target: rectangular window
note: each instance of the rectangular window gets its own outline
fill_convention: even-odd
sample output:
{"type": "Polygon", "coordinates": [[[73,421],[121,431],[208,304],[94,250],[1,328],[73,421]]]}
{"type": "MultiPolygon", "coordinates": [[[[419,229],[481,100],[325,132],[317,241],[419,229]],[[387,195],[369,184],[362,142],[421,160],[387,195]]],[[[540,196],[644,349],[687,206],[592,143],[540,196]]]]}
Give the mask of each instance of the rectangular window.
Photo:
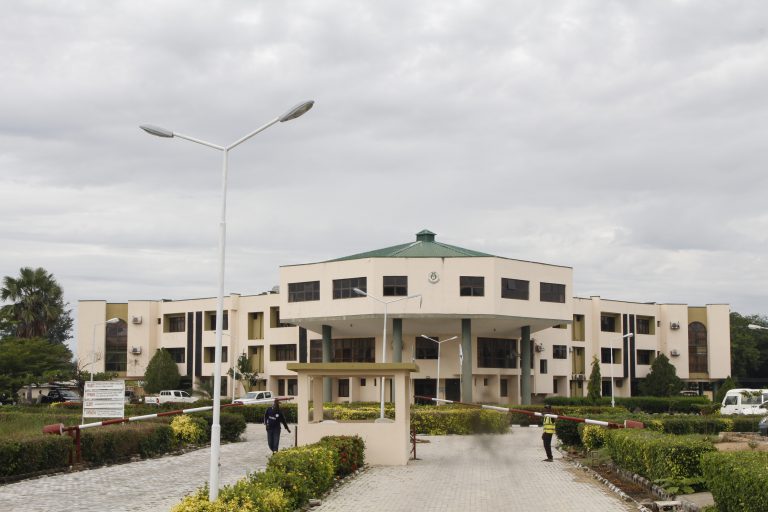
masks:
{"type": "Polygon", "coordinates": [[[565,303],[565,285],[561,284],[541,282],[540,285],[540,301],[545,302],[565,303]]]}
{"type": "Polygon", "coordinates": [[[656,322],[654,317],[642,316],[637,315],[636,318],[636,334],[642,334],[651,335],[655,334],[655,326],[656,322]]]}
{"type": "Polygon", "coordinates": [[[323,362],[322,359],[322,340],[316,339],[310,341],[310,363],[319,363],[323,362]]]}
{"type": "Polygon", "coordinates": [[[365,387],[366,385],[366,378],[360,378],[360,385],[361,387],[365,387]]]}
{"type": "Polygon", "coordinates": [[[338,396],[341,397],[349,397],[349,380],[348,378],[346,379],[339,379],[338,382],[338,396]]]}
{"type": "Polygon", "coordinates": [[[553,394],[557,394],[558,392],[558,380],[557,378],[553,378],[553,394]]]}
{"type": "Polygon", "coordinates": [[[320,290],[319,281],[310,281],[310,282],[288,283],[288,302],[294,302],[315,301],[320,299],[320,290]]]}
{"type": "Polygon", "coordinates": [[[279,344],[275,345],[271,345],[270,350],[271,354],[271,361],[296,361],[297,357],[296,354],[297,352],[295,344],[279,344]]]}
{"type": "Polygon", "coordinates": [[[185,315],[182,313],[178,314],[172,314],[164,315],[164,332],[185,332],[185,315]]]}
{"type": "MultiPolygon", "coordinates": [[[[601,348],[601,363],[606,364],[611,364],[611,348],[601,348]]],[[[621,364],[621,349],[613,349],[613,364],[621,364]]]]}
{"type": "Polygon", "coordinates": [[[508,379],[504,378],[500,378],[500,396],[503,397],[508,397],[508,379]]]}
{"type": "Polygon", "coordinates": [[[601,313],[601,332],[618,332],[619,320],[619,315],[614,313],[601,313]]]}
{"type": "Polygon", "coordinates": [[[567,346],[563,345],[553,345],[553,359],[567,359],[567,346]]]}
{"type": "Polygon", "coordinates": [[[333,299],[356,298],[361,296],[354,292],[354,288],[357,288],[364,292],[367,292],[367,277],[356,277],[358,278],[353,278],[333,280],[333,299]]]}
{"type": "Polygon", "coordinates": [[[407,296],[408,292],[408,280],[407,276],[383,276],[383,296],[407,296]]]}
{"type": "MultiPolygon", "coordinates": [[[[438,359],[438,344],[420,336],[415,339],[415,359],[438,359]]],[[[439,341],[439,338],[431,336],[429,337],[438,341],[439,341]]]]}
{"type": "Polygon", "coordinates": [[[460,296],[484,296],[484,277],[480,276],[460,276],[460,296]]]}
{"type": "Polygon", "coordinates": [[[287,392],[286,394],[290,396],[297,396],[298,394],[298,383],[297,379],[287,379],[287,392]]]}
{"type": "Polygon", "coordinates": [[[548,372],[548,364],[546,359],[540,359],[540,374],[547,374],[548,372]]]}
{"type": "Polygon", "coordinates": [[[501,297],[503,298],[523,300],[529,300],[529,281],[525,280],[502,278],[501,281],[501,297]]]}
{"type": "Polygon", "coordinates": [[[637,355],[637,365],[650,365],[654,362],[656,355],[656,350],[641,350],[639,349],[636,351],[637,355]]]}
{"type": "Polygon", "coordinates": [[[517,340],[511,339],[487,338],[483,338],[477,337],[478,365],[479,368],[517,368],[517,340]]]}
{"type": "MultiPolygon", "coordinates": [[[[216,311],[205,311],[205,319],[204,330],[209,331],[216,331],[216,318],[217,316],[216,311]]],[[[224,318],[222,329],[224,330],[228,330],[228,312],[224,310],[223,314],[224,318]]]]}
{"type": "Polygon", "coordinates": [[[336,339],[332,340],[332,362],[375,362],[375,338],[348,338],[346,339],[336,339]]]}
{"type": "MultiPolygon", "coordinates": [[[[215,363],[215,347],[204,347],[203,360],[204,363],[215,363]]],[[[221,351],[221,362],[227,362],[228,358],[228,347],[222,346],[221,351]]]]}
{"type": "Polygon", "coordinates": [[[249,312],[248,315],[248,339],[264,339],[264,312],[249,312]]]}
{"type": "Polygon", "coordinates": [[[282,396],[285,395],[285,379],[278,379],[278,394],[282,396]]]}
{"type": "Polygon", "coordinates": [[[185,348],[168,348],[164,350],[166,350],[171,356],[175,363],[185,363],[185,348]]]}

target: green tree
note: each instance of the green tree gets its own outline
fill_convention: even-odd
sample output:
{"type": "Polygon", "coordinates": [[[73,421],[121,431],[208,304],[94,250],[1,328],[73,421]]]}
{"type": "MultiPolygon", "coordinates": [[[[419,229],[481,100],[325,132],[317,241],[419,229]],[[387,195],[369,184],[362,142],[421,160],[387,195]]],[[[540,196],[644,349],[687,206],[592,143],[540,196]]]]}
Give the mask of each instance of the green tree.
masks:
{"type": "Polygon", "coordinates": [[[46,338],[53,343],[64,343],[70,336],[73,322],[70,311],[64,302],[62,289],[53,276],[42,268],[33,269],[29,267],[20,268],[20,274],[18,278],[7,276],[3,278],[3,285],[0,289],[0,300],[9,303],[0,308],[0,329],[5,337],[10,336],[23,339],[46,338]]]}
{"type": "Polygon", "coordinates": [[[144,375],[144,388],[147,393],[156,393],[162,390],[173,389],[178,387],[180,380],[180,376],[177,365],[168,351],[164,349],[159,349],[150,361],[144,375]]]}
{"type": "Polygon", "coordinates": [[[242,354],[237,358],[235,369],[231,368],[227,371],[229,376],[235,378],[241,382],[246,392],[251,390],[258,382],[258,373],[253,371],[249,358],[246,354],[242,354]]]}
{"type": "Polygon", "coordinates": [[[601,396],[602,387],[601,386],[601,374],[600,363],[597,357],[593,355],[593,360],[591,364],[591,372],[589,378],[587,389],[588,393],[587,395],[590,400],[597,401],[601,396]]]}
{"type": "Polygon", "coordinates": [[[51,345],[47,340],[41,338],[21,339],[14,337],[10,337],[0,340],[0,394],[14,396],[18,390],[27,385],[70,378],[72,369],[71,364],[72,353],[64,344],[51,345]]]}
{"type": "Polygon", "coordinates": [[[646,378],[640,384],[640,388],[641,394],[648,396],[659,396],[659,397],[676,395],[681,391],[684,385],[682,380],[676,374],[676,369],[662,352],[656,358],[652,364],[650,372],[646,378]]]}
{"type": "Polygon", "coordinates": [[[715,404],[721,404],[727,392],[728,391],[737,387],[736,383],[731,376],[728,376],[719,388],[716,395],[713,400],[715,404]]]}

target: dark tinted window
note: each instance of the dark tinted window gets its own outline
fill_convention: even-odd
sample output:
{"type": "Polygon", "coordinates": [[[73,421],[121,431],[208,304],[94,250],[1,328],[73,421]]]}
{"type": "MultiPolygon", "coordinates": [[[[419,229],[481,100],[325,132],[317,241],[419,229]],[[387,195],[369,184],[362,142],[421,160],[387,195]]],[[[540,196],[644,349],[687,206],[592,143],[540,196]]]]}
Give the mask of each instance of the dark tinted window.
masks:
{"type": "Polygon", "coordinates": [[[484,296],[484,277],[480,276],[460,276],[460,296],[484,296]]]}
{"type": "Polygon", "coordinates": [[[333,280],[333,299],[353,298],[358,297],[364,297],[354,292],[354,288],[357,288],[364,292],[367,292],[367,277],[356,277],[358,278],[353,278],[333,280]]]}
{"type": "Polygon", "coordinates": [[[319,281],[310,281],[312,282],[289,283],[288,288],[288,302],[298,302],[319,300],[320,296],[319,287],[319,281]]]}
{"type": "Polygon", "coordinates": [[[502,278],[501,283],[501,297],[510,299],[527,300],[529,299],[529,281],[514,279],[502,278]]]}
{"type": "Polygon", "coordinates": [[[565,303],[565,285],[561,284],[541,282],[540,285],[540,301],[547,302],[565,303]]]}
{"type": "Polygon", "coordinates": [[[407,296],[408,290],[407,276],[383,276],[383,296],[407,296]]]}

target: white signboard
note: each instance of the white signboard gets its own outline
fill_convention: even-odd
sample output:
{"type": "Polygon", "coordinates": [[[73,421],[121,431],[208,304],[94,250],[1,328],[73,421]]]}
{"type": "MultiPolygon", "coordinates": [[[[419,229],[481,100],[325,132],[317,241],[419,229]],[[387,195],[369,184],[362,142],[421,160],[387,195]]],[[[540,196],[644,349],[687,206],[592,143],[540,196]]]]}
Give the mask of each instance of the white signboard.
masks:
{"type": "Polygon", "coordinates": [[[83,417],[110,418],[120,418],[124,417],[125,392],[125,383],[122,379],[112,381],[89,381],[85,382],[83,402],[83,417]]]}

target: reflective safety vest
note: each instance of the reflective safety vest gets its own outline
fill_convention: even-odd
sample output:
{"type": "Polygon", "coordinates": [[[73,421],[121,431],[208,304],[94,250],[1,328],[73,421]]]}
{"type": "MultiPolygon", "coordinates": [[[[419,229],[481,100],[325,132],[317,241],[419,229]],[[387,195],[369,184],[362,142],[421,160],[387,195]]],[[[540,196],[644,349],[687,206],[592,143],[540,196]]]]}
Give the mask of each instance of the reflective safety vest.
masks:
{"type": "Polygon", "coordinates": [[[548,416],[544,416],[543,423],[544,434],[554,434],[555,432],[555,424],[554,419],[548,416]]]}

